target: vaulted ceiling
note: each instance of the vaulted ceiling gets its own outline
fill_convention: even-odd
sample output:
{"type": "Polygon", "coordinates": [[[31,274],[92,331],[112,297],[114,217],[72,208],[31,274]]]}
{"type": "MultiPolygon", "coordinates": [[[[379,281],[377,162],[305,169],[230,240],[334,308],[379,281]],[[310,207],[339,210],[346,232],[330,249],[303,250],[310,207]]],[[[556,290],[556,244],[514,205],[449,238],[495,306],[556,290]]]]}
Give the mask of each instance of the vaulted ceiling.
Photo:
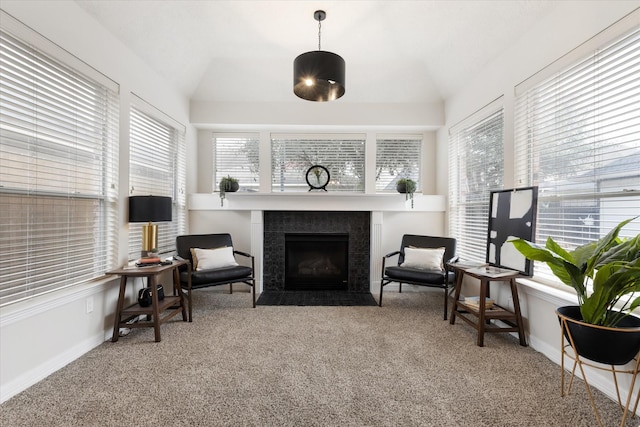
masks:
{"type": "Polygon", "coordinates": [[[337,53],[345,59],[347,67],[346,95],[337,102],[360,103],[429,103],[441,101],[456,92],[485,65],[514,43],[517,39],[556,6],[556,1],[460,1],[235,1],[140,1],[77,0],[78,4],[152,67],[193,100],[228,102],[283,102],[297,100],[292,90],[293,59],[301,53],[318,49],[318,25],[312,16],[315,10],[324,9],[328,16],[322,24],[322,49],[337,53]]]}

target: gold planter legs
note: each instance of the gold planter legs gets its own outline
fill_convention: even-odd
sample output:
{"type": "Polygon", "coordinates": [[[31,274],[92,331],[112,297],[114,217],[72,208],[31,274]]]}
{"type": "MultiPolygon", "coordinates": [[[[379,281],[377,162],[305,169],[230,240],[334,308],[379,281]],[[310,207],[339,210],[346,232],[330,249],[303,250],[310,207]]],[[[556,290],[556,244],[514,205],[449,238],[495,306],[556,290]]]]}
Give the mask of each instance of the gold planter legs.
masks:
{"type": "MultiPolygon", "coordinates": [[[[633,369],[616,369],[616,365],[610,365],[596,364],[578,355],[573,337],[567,323],[573,320],[565,316],[559,315],[561,326],[561,346],[562,350],[561,361],[561,396],[569,395],[576,371],[576,367],[578,367],[584,381],[587,394],[589,398],[599,426],[603,427],[603,425],[594,400],[583,366],[606,371],[612,372],[618,401],[623,413],[620,426],[624,427],[629,411],[636,380],[640,367],[640,359],[639,355],[635,355],[633,369]],[[623,406],[616,374],[627,374],[631,375],[631,380],[625,406],[623,406]],[[565,391],[565,357],[573,361],[569,382],[565,391]],[[571,351],[567,351],[570,347],[571,351]]],[[[640,398],[640,390],[636,397],[632,413],[635,414],[638,406],[638,402],[640,398]]]]}

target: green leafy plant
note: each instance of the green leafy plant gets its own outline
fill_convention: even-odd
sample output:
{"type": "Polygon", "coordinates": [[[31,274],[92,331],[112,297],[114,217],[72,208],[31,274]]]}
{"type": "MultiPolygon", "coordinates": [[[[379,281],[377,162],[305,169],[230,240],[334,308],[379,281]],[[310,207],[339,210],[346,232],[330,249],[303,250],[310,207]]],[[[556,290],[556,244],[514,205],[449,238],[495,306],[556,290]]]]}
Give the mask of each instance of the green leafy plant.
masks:
{"type": "Polygon", "coordinates": [[[580,246],[572,251],[568,251],[560,247],[550,236],[547,240],[545,248],[522,239],[512,240],[513,245],[528,259],[545,262],[560,281],[576,290],[583,322],[590,324],[613,327],[640,305],[640,297],[634,297],[630,294],[640,291],[640,234],[632,238],[618,238],[619,232],[624,226],[639,217],[635,217],[621,222],[603,238],[580,246]]]}
{"type": "Polygon", "coordinates": [[[234,178],[229,175],[226,175],[228,176],[222,178],[219,185],[220,195],[221,201],[221,205],[222,207],[224,202],[225,196],[227,191],[232,191],[233,186],[238,183],[238,179],[234,178]]]}
{"type": "Polygon", "coordinates": [[[401,193],[405,193],[405,199],[411,199],[411,207],[414,207],[413,199],[413,195],[416,189],[416,182],[409,178],[399,178],[396,183],[396,187],[397,191],[401,193]]]}

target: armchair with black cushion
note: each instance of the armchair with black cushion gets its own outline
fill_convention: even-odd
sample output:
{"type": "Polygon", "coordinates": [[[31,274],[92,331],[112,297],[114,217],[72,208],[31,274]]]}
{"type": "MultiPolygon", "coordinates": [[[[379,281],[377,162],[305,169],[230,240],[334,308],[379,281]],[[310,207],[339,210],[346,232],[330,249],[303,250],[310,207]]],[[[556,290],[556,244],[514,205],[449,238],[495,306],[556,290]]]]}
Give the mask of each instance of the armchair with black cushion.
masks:
{"type": "Polygon", "coordinates": [[[177,256],[190,261],[192,268],[191,276],[186,268],[180,271],[180,280],[183,291],[188,301],[189,321],[192,322],[192,290],[207,287],[229,284],[231,294],[233,290],[233,283],[244,283],[252,287],[253,308],[256,306],[254,269],[254,257],[250,254],[233,249],[231,234],[223,233],[217,234],[183,235],[177,236],[176,241],[177,256]],[[235,259],[236,254],[250,260],[251,267],[238,264],[235,259]]]}
{"type": "Polygon", "coordinates": [[[382,306],[382,297],[384,286],[393,282],[399,283],[399,292],[401,292],[403,283],[422,286],[436,287],[444,289],[444,319],[447,320],[447,309],[449,294],[449,287],[455,283],[454,274],[447,267],[447,263],[455,261],[456,245],[456,239],[452,238],[404,234],[399,251],[395,251],[384,256],[382,260],[382,274],[379,301],[379,306],[382,306]],[[386,260],[394,256],[399,258],[396,266],[386,266],[386,260]]]}

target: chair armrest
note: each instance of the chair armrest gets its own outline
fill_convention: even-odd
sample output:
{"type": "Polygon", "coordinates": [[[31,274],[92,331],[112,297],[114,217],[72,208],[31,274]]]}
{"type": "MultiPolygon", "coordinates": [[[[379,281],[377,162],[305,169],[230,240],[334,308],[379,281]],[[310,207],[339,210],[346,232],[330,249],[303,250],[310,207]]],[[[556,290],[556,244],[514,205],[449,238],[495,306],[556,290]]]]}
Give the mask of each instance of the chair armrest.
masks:
{"type": "Polygon", "coordinates": [[[235,250],[234,249],[234,254],[236,254],[250,258],[254,258],[253,257],[252,255],[241,251],[235,250]]]}
{"type": "Polygon", "coordinates": [[[388,254],[384,255],[384,258],[387,258],[398,255],[402,252],[398,251],[395,251],[393,252],[392,252],[388,254]]]}
{"type": "Polygon", "coordinates": [[[237,254],[245,257],[250,258],[251,262],[251,271],[252,271],[251,275],[253,278],[253,276],[255,272],[255,257],[252,255],[251,254],[236,250],[233,250],[234,254],[237,254]]]}
{"type": "Polygon", "coordinates": [[[382,261],[382,277],[384,281],[384,274],[386,266],[386,259],[401,254],[401,252],[399,251],[394,251],[383,256],[382,261]]]}

